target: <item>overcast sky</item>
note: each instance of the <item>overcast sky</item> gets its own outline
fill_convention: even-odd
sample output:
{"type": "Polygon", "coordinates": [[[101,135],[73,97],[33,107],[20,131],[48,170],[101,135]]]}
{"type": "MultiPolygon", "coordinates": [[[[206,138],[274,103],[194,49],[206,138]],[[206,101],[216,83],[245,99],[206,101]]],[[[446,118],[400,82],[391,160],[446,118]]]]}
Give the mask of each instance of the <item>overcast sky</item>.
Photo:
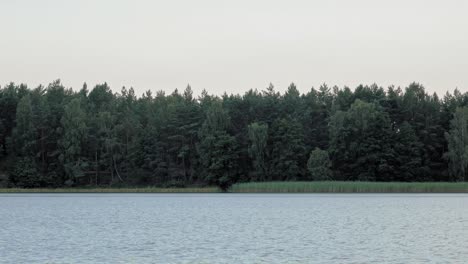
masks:
{"type": "Polygon", "coordinates": [[[462,0],[315,0],[294,1],[254,0],[173,0],[167,1],[119,0],[0,0],[0,86],[12,81],[18,83],[23,82],[32,86],[46,84],[59,77],[67,87],[79,89],[86,80],[89,86],[107,81],[116,92],[123,86],[133,86],[139,94],[148,89],[171,91],[176,88],[183,89],[189,82],[197,94],[204,88],[211,93],[242,93],[251,88],[265,89],[271,81],[279,91],[284,91],[291,82],[296,83],[300,91],[304,92],[323,83],[340,86],[347,85],[353,88],[360,83],[405,86],[414,81],[420,82],[431,92],[436,91],[440,94],[457,87],[463,92],[468,91],[468,1],[462,0]]]}

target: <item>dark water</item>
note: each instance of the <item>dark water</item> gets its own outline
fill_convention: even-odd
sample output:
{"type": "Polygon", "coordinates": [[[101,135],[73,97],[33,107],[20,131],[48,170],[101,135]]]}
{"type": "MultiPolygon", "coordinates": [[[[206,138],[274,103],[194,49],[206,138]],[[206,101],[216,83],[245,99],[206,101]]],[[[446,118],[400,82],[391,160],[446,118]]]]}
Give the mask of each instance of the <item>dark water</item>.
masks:
{"type": "Polygon", "coordinates": [[[366,195],[358,194],[132,194],[0,194],[0,263],[468,263],[468,195],[430,194],[409,194],[401,195],[379,194],[366,195]]]}

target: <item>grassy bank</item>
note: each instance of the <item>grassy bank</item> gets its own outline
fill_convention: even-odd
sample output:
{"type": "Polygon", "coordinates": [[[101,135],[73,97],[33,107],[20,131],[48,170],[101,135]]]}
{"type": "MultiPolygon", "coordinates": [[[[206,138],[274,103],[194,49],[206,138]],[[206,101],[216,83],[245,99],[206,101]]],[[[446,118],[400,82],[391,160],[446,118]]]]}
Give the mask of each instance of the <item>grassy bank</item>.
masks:
{"type": "Polygon", "coordinates": [[[165,188],[151,187],[129,188],[120,188],[107,187],[103,188],[35,188],[31,189],[17,188],[0,188],[0,193],[212,193],[219,192],[219,189],[215,187],[198,187],[176,188],[165,188]]]}
{"type": "MultiPolygon", "coordinates": [[[[352,182],[327,181],[323,182],[265,182],[239,183],[232,186],[229,192],[234,193],[468,193],[468,182],[457,183],[441,182],[418,182],[412,183],[390,182],[352,182]]],[[[59,188],[55,189],[49,188],[25,189],[19,188],[0,188],[0,193],[214,193],[221,192],[217,187],[198,187],[176,188],[143,187],[141,188],[122,188],[104,187],[102,188],[59,188]]]]}
{"type": "Polygon", "coordinates": [[[439,182],[415,182],[411,183],[395,182],[351,182],[329,181],[322,182],[262,182],[244,183],[236,184],[231,188],[231,192],[240,193],[468,193],[468,182],[459,183],[439,182]]]}

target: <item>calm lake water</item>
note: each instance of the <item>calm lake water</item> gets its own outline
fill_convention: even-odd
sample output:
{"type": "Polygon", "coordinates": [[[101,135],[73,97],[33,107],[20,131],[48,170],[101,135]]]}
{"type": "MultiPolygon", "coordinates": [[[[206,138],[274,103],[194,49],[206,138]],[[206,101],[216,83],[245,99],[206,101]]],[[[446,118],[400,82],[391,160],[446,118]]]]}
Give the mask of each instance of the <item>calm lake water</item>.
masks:
{"type": "Polygon", "coordinates": [[[468,263],[468,195],[458,194],[280,194],[0,194],[0,263],[468,263]]]}

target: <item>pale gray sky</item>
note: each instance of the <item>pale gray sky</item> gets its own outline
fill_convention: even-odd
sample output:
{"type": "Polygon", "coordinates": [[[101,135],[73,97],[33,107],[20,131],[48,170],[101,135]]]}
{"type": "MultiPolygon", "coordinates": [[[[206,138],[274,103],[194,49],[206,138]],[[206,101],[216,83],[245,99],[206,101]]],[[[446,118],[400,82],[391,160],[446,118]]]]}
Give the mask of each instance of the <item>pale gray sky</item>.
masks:
{"type": "Polygon", "coordinates": [[[78,89],[85,81],[91,86],[106,80],[116,92],[123,86],[133,86],[140,95],[146,89],[171,91],[175,88],[183,89],[189,82],[197,94],[204,88],[211,93],[242,93],[251,88],[264,89],[271,81],[279,91],[284,91],[290,82],[295,82],[302,93],[323,83],[340,86],[347,85],[352,88],[361,83],[386,86],[390,84],[405,86],[414,80],[424,84],[429,91],[436,91],[440,94],[457,87],[462,91],[468,91],[468,1],[462,0],[320,0],[299,1],[249,0],[172,0],[168,1],[120,0],[0,0],[0,82],[2,86],[10,81],[27,83],[31,86],[48,83],[59,77],[66,86],[78,89]]]}

